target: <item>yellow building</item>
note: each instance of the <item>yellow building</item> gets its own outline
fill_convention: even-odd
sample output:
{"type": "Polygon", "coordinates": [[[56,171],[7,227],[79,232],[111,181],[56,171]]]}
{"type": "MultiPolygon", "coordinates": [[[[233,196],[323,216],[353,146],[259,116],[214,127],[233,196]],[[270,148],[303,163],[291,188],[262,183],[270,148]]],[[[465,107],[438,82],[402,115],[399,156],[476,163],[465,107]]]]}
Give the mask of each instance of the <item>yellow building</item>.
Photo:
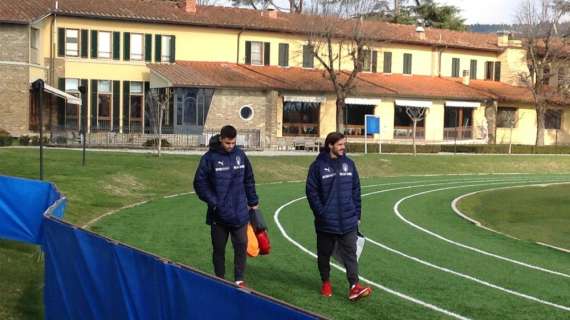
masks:
{"type": "MultiPolygon", "coordinates": [[[[169,142],[178,146],[204,145],[211,134],[226,124],[232,124],[242,132],[240,144],[263,148],[277,148],[299,143],[306,145],[336,129],[337,110],[334,89],[315,53],[327,58],[315,37],[318,18],[278,12],[195,5],[195,0],[167,1],[117,0],[81,1],[20,0],[17,5],[7,0],[0,0],[0,72],[0,128],[16,136],[34,133],[38,126],[37,116],[42,108],[46,126],[53,135],[62,134],[73,141],[84,117],[90,143],[139,145],[147,141],[155,126],[151,92],[172,92],[163,120],[163,129],[169,142]],[[49,93],[44,104],[30,103],[29,84],[38,79],[44,80],[49,93]]],[[[519,85],[519,74],[528,71],[521,42],[509,39],[509,34],[489,35],[365,21],[363,28],[369,35],[363,57],[363,71],[359,74],[342,115],[342,129],[352,141],[363,141],[365,114],[381,117],[381,134],[373,137],[387,143],[408,143],[412,138],[411,121],[407,113],[411,108],[425,108],[425,118],[419,124],[416,136],[421,143],[493,143],[534,144],[536,136],[536,114],[529,91],[519,85]]],[[[570,111],[563,105],[553,104],[547,115],[545,144],[570,143],[570,111]]],[[[348,73],[354,64],[348,53],[350,44],[336,40],[332,52],[342,57],[337,63],[348,73]]],[[[339,24],[337,40],[344,34],[339,24]]]]}

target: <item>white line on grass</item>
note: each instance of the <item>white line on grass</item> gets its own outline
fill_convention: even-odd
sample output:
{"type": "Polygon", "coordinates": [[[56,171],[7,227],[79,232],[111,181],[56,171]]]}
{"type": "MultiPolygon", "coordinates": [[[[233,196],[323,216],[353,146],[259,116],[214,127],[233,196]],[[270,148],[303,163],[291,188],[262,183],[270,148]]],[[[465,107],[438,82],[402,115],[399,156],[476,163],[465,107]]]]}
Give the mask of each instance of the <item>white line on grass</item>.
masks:
{"type": "MultiPolygon", "coordinates": [[[[426,302],[420,300],[394,290],[367,279],[363,277],[359,277],[362,281],[374,286],[386,292],[394,295],[398,297],[432,310],[436,311],[457,319],[466,320],[471,319],[455,313],[426,302]]],[[[287,203],[283,205],[275,211],[274,220],[277,226],[284,237],[290,242],[296,246],[304,252],[317,259],[317,255],[304,247],[299,243],[290,237],[286,232],[282,226],[279,220],[279,215],[284,208],[298,201],[305,199],[307,197],[301,197],[287,203]]],[[[333,267],[343,272],[346,272],[345,269],[334,263],[330,263],[333,267]]]]}
{"type": "MultiPolygon", "coordinates": [[[[451,206],[452,209],[457,215],[483,229],[511,238],[518,240],[520,239],[505,233],[495,230],[484,225],[479,221],[472,218],[460,211],[457,205],[463,199],[480,193],[494,191],[499,190],[521,188],[527,187],[530,185],[524,185],[520,186],[511,186],[480,190],[459,196],[452,201],[451,206]]],[[[538,244],[562,251],[570,254],[570,250],[554,246],[539,242],[535,242],[538,244]]],[[[561,185],[570,184],[570,182],[558,182],[554,183],[531,185],[532,186],[544,186],[561,185]]]]}
{"type": "MultiPolygon", "coordinates": [[[[415,228],[441,240],[460,247],[485,255],[498,259],[522,266],[532,269],[556,275],[568,278],[570,278],[570,275],[560,272],[551,270],[502,256],[495,254],[473,247],[448,239],[434,232],[415,224],[404,217],[399,210],[400,205],[405,201],[412,198],[431,193],[441,191],[460,188],[473,187],[482,186],[480,185],[464,185],[462,186],[458,186],[441,188],[422,192],[410,195],[400,199],[393,207],[394,213],[403,221],[415,228]]],[[[499,183],[490,183],[494,185],[499,183]]]]}

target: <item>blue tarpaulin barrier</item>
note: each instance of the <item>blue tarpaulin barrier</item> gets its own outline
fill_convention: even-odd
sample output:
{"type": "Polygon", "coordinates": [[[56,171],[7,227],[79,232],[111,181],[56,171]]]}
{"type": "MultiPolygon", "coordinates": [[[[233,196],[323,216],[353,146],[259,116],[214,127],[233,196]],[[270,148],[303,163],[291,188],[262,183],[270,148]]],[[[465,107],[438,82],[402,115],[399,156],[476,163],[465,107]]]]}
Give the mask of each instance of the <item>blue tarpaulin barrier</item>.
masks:
{"type": "Polygon", "coordinates": [[[65,200],[52,184],[29,180],[0,176],[0,237],[41,245],[45,255],[45,277],[44,298],[46,319],[243,319],[315,319],[319,317],[252,291],[242,289],[206,274],[117,242],[60,220],[63,215],[65,200]]]}

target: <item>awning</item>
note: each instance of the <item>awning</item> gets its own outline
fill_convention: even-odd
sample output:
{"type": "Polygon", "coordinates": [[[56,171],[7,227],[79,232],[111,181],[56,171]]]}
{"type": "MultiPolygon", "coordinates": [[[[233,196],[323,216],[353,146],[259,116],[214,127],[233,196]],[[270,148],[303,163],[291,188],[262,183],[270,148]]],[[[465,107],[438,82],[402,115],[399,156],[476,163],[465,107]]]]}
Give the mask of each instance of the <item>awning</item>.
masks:
{"type": "Polygon", "coordinates": [[[412,107],[429,108],[433,105],[432,101],[420,100],[410,100],[396,99],[394,103],[398,106],[405,107],[412,107]]]}
{"type": "Polygon", "coordinates": [[[322,103],[326,101],[326,98],[323,96],[318,96],[298,95],[284,95],[283,98],[284,98],[284,102],[297,102],[318,103],[322,103]]]}
{"type": "Polygon", "coordinates": [[[481,103],[479,102],[465,101],[446,101],[445,104],[446,107],[463,108],[479,108],[481,105],[481,103]]]}
{"type": "Polygon", "coordinates": [[[66,100],[67,103],[74,104],[81,106],[82,102],[80,98],[74,96],[48,85],[44,83],[44,91],[60,97],[66,100]]]}
{"type": "Polygon", "coordinates": [[[350,97],[345,99],[345,104],[365,105],[368,105],[375,106],[381,103],[381,99],[373,98],[362,98],[354,97],[350,97]]]}

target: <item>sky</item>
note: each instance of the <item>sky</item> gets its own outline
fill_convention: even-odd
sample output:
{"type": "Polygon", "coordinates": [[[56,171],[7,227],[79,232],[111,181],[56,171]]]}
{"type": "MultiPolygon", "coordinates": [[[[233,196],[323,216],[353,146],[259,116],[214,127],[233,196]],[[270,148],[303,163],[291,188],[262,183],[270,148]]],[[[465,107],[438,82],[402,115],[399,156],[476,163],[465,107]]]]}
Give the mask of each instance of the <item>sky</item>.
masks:
{"type": "Polygon", "coordinates": [[[519,8],[521,1],[519,0],[437,0],[441,4],[447,4],[456,6],[462,10],[462,15],[466,20],[466,24],[473,24],[477,23],[486,24],[500,24],[504,23],[509,24],[516,22],[515,15],[519,8]]]}

